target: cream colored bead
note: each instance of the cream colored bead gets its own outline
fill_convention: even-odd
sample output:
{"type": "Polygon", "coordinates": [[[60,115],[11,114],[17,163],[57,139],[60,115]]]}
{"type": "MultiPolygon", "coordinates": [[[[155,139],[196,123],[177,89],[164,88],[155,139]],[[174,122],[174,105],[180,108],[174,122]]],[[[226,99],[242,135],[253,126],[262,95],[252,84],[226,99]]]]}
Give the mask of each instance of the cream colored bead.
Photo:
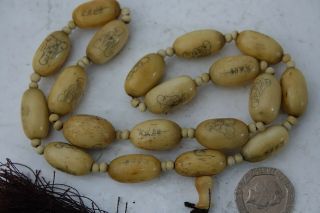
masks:
{"type": "Polygon", "coordinates": [[[228,33],[229,34],[225,34],[225,38],[226,42],[230,43],[233,39],[232,34],[228,33]]]}
{"type": "Polygon", "coordinates": [[[107,172],[108,166],[108,164],[106,163],[100,163],[99,166],[99,172],[103,173],[107,172]]]}
{"type": "Polygon", "coordinates": [[[288,54],[284,54],[282,60],[282,62],[286,63],[290,61],[291,60],[291,56],[288,54]]]}
{"type": "Polygon", "coordinates": [[[77,65],[85,69],[87,66],[91,64],[91,62],[87,56],[86,56],[82,57],[82,58],[78,60],[77,65]]]}
{"type": "Polygon", "coordinates": [[[166,57],[166,51],[162,49],[160,49],[157,53],[163,57],[166,57]]]}
{"type": "Polygon", "coordinates": [[[129,8],[122,8],[121,10],[121,14],[124,15],[129,15],[131,12],[129,8]]]}
{"type": "Polygon", "coordinates": [[[235,160],[238,165],[240,163],[243,162],[243,160],[244,160],[242,155],[240,154],[242,153],[237,153],[239,154],[235,154],[234,157],[235,160]]]}
{"type": "Polygon", "coordinates": [[[37,82],[32,82],[29,84],[29,88],[38,88],[38,86],[37,82]]]}
{"type": "Polygon", "coordinates": [[[95,173],[95,172],[99,172],[99,164],[98,163],[94,163],[92,166],[91,171],[95,173]]]}
{"type": "Polygon", "coordinates": [[[42,155],[44,152],[44,146],[42,145],[40,145],[36,147],[35,150],[39,155],[42,155]]]}
{"type": "Polygon", "coordinates": [[[285,121],[282,123],[282,127],[283,125],[288,131],[291,130],[292,126],[288,121],[285,121]]]}
{"type": "Polygon", "coordinates": [[[133,98],[131,101],[131,106],[135,108],[138,107],[138,106],[140,102],[140,100],[136,98],[133,98]]]}
{"type": "Polygon", "coordinates": [[[244,161],[242,160],[244,160],[242,155],[239,153],[237,154],[236,154],[233,156],[228,156],[227,159],[228,166],[232,166],[236,164],[238,164],[242,162],[244,161]]]}
{"type": "Polygon", "coordinates": [[[195,133],[195,129],[191,128],[188,128],[187,133],[188,138],[194,138],[195,133]]]}
{"type": "Polygon", "coordinates": [[[41,77],[38,73],[34,72],[35,73],[32,73],[30,77],[31,81],[36,83],[40,81],[41,77]]]}
{"type": "Polygon", "coordinates": [[[68,22],[68,27],[73,30],[74,28],[75,30],[76,26],[73,20],[72,20],[68,22]]]}
{"type": "Polygon", "coordinates": [[[257,132],[257,128],[255,123],[250,123],[248,126],[250,132],[252,133],[256,133],[257,132]]]}
{"type": "Polygon", "coordinates": [[[129,130],[125,130],[121,132],[121,139],[126,140],[129,138],[130,132],[129,130]]]}
{"type": "Polygon", "coordinates": [[[230,34],[232,35],[232,39],[235,40],[236,40],[236,39],[238,35],[238,31],[234,31],[230,34]]]}
{"type": "Polygon", "coordinates": [[[260,69],[263,71],[267,69],[268,65],[269,64],[265,61],[261,61],[260,64],[260,69]]]}
{"type": "Polygon", "coordinates": [[[139,103],[138,108],[141,112],[145,112],[147,109],[146,105],[144,104],[146,103],[139,103]]]}
{"type": "Polygon", "coordinates": [[[181,130],[181,134],[183,138],[189,137],[188,136],[188,129],[186,128],[182,128],[181,130]]]}
{"type": "Polygon", "coordinates": [[[204,83],[208,83],[210,81],[210,77],[209,73],[202,73],[201,76],[201,78],[204,83]]]}
{"type": "Polygon", "coordinates": [[[288,122],[293,125],[296,125],[298,121],[296,117],[289,115],[287,119],[288,122]]]}
{"type": "Polygon", "coordinates": [[[201,86],[203,83],[201,77],[200,78],[199,76],[195,78],[194,81],[197,86],[201,86]]]}
{"type": "Polygon", "coordinates": [[[265,73],[271,74],[271,75],[275,74],[275,72],[274,68],[270,67],[268,67],[265,71],[265,73]]]}
{"type": "Polygon", "coordinates": [[[61,120],[57,120],[55,123],[54,121],[53,128],[58,131],[62,129],[63,125],[63,122],[61,120]]]}
{"type": "Polygon", "coordinates": [[[234,157],[232,156],[228,156],[227,158],[227,162],[228,166],[232,166],[235,165],[236,162],[234,157]]]}
{"type": "Polygon", "coordinates": [[[295,66],[295,62],[291,60],[286,63],[288,69],[289,68],[294,68],[295,66]]]}
{"type": "Polygon", "coordinates": [[[129,15],[123,15],[125,16],[121,16],[121,20],[125,23],[127,24],[131,22],[131,16],[129,15]]]}
{"type": "Polygon", "coordinates": [[[165,51],[167,56],[172,57],[174,54],[174,49],[172,47],[168,47],[165,51]]]}
{"type": "Polygon", "coordinates": [[[49,119],[50,122],[53,123],[57,121],[58,119],[59,121],[60,116],[57,114],[50,114],[49,119]]]}
{"type": "Polygon", "coordinates": [[[169,160],[170,161],[165,161],[161,162],[161,165],[162,171],[168,171],[174,169],[174,162],[169,160]]]}
{"type": "Polygon", "coordinates": [[[41,145],[41,140],[39,139],[32,139],[31,141],[31,145],[36,148],[37,147],[41,145]]]}
{"type": "Polygon", "coordinates": [[[264,131],[266,129],[264,124],[262,122],[258,122],[255,124],[258,131],[264,131]]]}
{"type": "Polygon", "coordinates": [[[76,26],[74,22],[73,21],[69,21],[67,26],[63,27],[62,31],[68,35],[73,31],[71,30],[74,30],[76,26]]]}

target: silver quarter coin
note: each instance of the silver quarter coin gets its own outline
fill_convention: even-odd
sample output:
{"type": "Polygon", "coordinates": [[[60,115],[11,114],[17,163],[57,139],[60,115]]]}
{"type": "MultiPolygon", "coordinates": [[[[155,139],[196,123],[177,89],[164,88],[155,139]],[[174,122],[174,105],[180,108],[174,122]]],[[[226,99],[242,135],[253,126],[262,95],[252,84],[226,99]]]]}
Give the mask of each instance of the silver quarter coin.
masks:
{"type": "Polygon", "coordinates": [[[280,171],[278,169],[262,167],[253,169],[246,173],[239,183],[235,192],[236,202],[240,213],[290,213],[292,210],[294,199],[294,188],[292,184],[288,178],[280,171]]]}

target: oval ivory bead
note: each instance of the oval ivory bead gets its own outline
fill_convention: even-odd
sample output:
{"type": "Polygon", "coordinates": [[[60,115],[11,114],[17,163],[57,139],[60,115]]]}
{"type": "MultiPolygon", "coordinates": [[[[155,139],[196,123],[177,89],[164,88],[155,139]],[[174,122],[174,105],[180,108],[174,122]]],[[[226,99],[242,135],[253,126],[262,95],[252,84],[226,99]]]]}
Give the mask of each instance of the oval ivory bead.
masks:
{"type": "Polygon", "coordinates": [[[102,27],[93,37],[89,43],[86,50],[87,57],[95,64],[102,64],[108,61],[121,51],[128,39],[129,33],[127,26],[122,21],[118,20],[113,20],[102,27]]]}
{"type": "Polygon", "coordinates": [[[90,2],[84,3],[80,5],[74,10],[72,15],[73,19],[73,20],[78,27],[83,28],[92,28],[102,26],[108,22],[115,19],[119,16],[120,12],[120,6],[118,2],[114,0],[91,0],[90,2]]]}
{"type": "Polygon", "coordinates": [[[231,118],[222,118],[218,119],[210,119],[204,121],[198,125],[195,132],[195,136],[198,142],[202,145],[209,149],[221,150],[222,151],[233,150],[241,147],[248,141],[249,137],[249,131],[247,125],[243,122],[239,120],[231,118]]]}
{"type": "Polygon", "coordinates": [[[55,168],[64,172],[74,175],[84,175],[90,172],[92,165],[94,161],[89,154],[74,146],[65,143],[59,142],[53,142],[45,146],[44,152],[44,156],[48,163],[55,168]]]}
{"type": "Polygon", "coordinates": [[[219,32],[214,30],[199,30],[191,32],[190,32],[183,35],[179,37],[174,41],[173,48],[177,56],[179,56],[185,58],[196,58],[210,55],[215,53],[222,49],[225,44],[225,38],[222,33],[219,32]]]}
{"type": "Polygon", "coordinates": [[[262,122],[268,124],[272,122],[278,115],[281,103],[281,89],[279,81],[272,75],[264,73],[258,76],[254,81],[251,90],[249,100],[249,111],[252,118],[255,122],[262,122]]]}
{"type": "Polygon", "coordinates": [[[45,138],[48,134],[49,126],[48,113],[48,109],[47,102],[45,96],[41,90],[34,88],[30,88],[24,92],[22,97],[21,108],[21,114],[23,129],[26,136],[30,139],[38,139],[45,138]]]}
{"type": "Polygon", "coordinates": [[[221,152],[213,150],[195,150],[193,151],[185,152],[178,157],[175,162],[175,168],[176,172],[183,176],[199,177],[200,176],[211,176],[219,173],[223,171],[227,164],[226,161],[226,156],[221,152]]]}
{"type": "Polygon", "coordinates": [[[308,94],[307,85],[305,79],[303,75],[298,69],[294,68],[288,68],[282,75],[281,79],[282,97],[282,101],[284,110],[290,115],[297,116],[297,117],[303,114],[306,109],[308,101],[308,94]]]}
{"type": "Polygon", "coordinates": [[[35,72],[42,76],[47,76],[52,74],[61,68],[67,59],[70,53],[71,45],[70,39],[67,34],[61,31],[56,31],[47,36],[45,40],[41,44],[38,48],[33,58],[32,65],[35,72]]]}
{"type": "Polygon", "coordinates": [[[272,38],[264,34],[257,32],[249,30],[245,30],[247,31],[243,31],[237,36],[236,43],[237,47],[241,50],[240,51],[247,55],[249,55],[261,60],[265,61],[271,64],[275,64],[280,62],[282,58],[283,54],[283,50],[279,43],[272,38]]]}
{"type": "Polygon", "coordinates": [[[163,119],[155,119],[153,120],[149,120],[136,125],[130,132],[130,139],[133,144],[137,147],[148,150],[167,150],[175,147],[181,140],[181,129],[179,125],[172,121],[163,119]]]}
{"type": "Polygon", "coordinates": [[[134,183],[151,180],[159,176],[161,172],[161,162],[156,158],[150,155],[136,154],[132,154],[128,155],[124,155],[112,160],[108,168],[108,172],[112,179],[120,182],[127,183],[134,183]]]}
{"type": "Polygon", "coordinates": [[[287,130],[285,127],[278,125],[280,126],[273,126],[268,128],[264,131],[259,133],[249,140],[249,142],[244,146],[242,150],[242,154],[245,160],[252,162],[255,162],[260,161],[266,159],[269,155],[273,153],[283,146],[288,141],[289,135],[287,130]]]}
{"type": "Polygon", "coordinates": [[[184,75],[174,78],[162,83],[155,87],[146,94],[144,101],[149,111],[158,114],[167,112],[173,108],[177,106],[182,105],[190,101],[196,94],[196,85],[192,78],[184,75]]]}
{"type": "Polygon", "coordinates": [[[225,86],[237,86],[245,84],[254,79],[260,72],[259,63],[256,59],[250,56],[239,55],[237,56],[233,56],[225,57],[221,59],[216,61],[211,67],[209,72],[212,82],[218,85],[225,86]]]}
{"type": "Polygon", "coordinates": [[[65,68],[58,77],[53,86],[48,97],[48,105],[51,112],[61,115],[65,115],[73,110],[79,101],[84,92],[86,85],[87,80],[87,76],[83,68],[79,66],[70,66],[65,68]]]}
{"type": "Polygon", "coordinates": [[[156,85],[157,85],[163,76],[165,68],[165,64],[164,59],[161,55],[152,53],[145,56],[137,62],[128,74],[125,83],[125,90],[127,94],[133,97],[138,97],[143,96],[151,89],[156,85]]]}
{"type": "Polygon", "coordinates": [[[67,120],[63,125],[63,133],[65,138],[72,144],[79,147],[84,148],[104,148],[108,145],[112,143],[116,136],[116,133],[114,128],[110,122],[102,118],[96,116],[86,115],[74,115],[67,120]]]}

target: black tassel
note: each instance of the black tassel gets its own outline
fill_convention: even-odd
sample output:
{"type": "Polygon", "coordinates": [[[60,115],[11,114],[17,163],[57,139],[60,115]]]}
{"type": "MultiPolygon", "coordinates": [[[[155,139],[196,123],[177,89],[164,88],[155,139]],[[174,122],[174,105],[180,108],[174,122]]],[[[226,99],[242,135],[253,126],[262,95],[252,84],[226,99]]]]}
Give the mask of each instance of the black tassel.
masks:
{"type": "Polygon", "coordinates": [[[193,208],[192,209],[190,213],[208,213],[209,211],[209,209],[201,209],[196,207],[195,204],[188,202],[184,202],[184,205],[189,208],[193,208]]]}
{"type": "Polygon", "coordinates": [[[33,171],[30,167],[17,163],[12,163],[8,158],[6,163],[0,163],[0,207],[1,213],[109,213],[106,211],[98,209],[100,208],[90,198],[80,195],[76,189],[67,185],[55,183],[55,173],[54,173],[52,182],[45,180],[44,177],[40,176],[40,170],[33,171]],[[31,177],[26,176],[26,172],[22,173],[17,167],[27,170],[27,173],[31,173],[31,177]]]}

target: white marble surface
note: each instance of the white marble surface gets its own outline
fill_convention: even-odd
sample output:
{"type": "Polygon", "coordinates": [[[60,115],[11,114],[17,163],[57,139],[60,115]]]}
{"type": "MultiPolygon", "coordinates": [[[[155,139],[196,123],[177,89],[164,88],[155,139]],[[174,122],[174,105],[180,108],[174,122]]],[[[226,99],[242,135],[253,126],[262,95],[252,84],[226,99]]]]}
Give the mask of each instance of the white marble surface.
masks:
{"type": "MultiPolygon", "coordinates": [[[[168,1],[146,0],[140,1],[121,0],[122,5],[131,8],[133,21],[130,25],[130,40],[124,50],[108,64],[90,67],[88,71],[89,81],[87,92],[74,113],[83,113],[101,116],[111,121],[116,128],[130,128],[137,123],[144,120],[159,117],[149,113],[141,113],[129,106],[129,99],[124,92],[123,85],[127,73],[137,60],[145,54],[170,46],[177,36],[196,29],[209,28],[217,29],[225,33],[235,30],[252,29],[266,33],[277,39],[294,58],[298,67],[303,71],[308,82],[310,100],[308,110],[291,133],[290,142],[281,152],[262,162],[254,164],[247,163],[228,169],[216,178],[213,200],[214,207],[210,212],[225,213],[237,212],[234,196],[234,190],[241,177],[251,168],[263,166],[278,167],[291,179],[296,191],[295,213],[316,213],[320,211],[319,195],[320,191],[319,175],[320,149],[319,95],[320,17],[320,0],[303,1],[295,0],[268,1],[240,0],[233,1],[215,0],[189,1],[176,0],[168,1]]],[[[32,149],[23,133],[20,122],[20,99],[29,82],[29,76],[32,71],[31,61],[35,50],[47,34],[64,26],[70,19],[73,8],[83,1],[45,0],[0,0],[0,21],[1,25],[0,36],[0,62],[1,66],[0,77],[0,158],[2,162],[7,158],[30,165],[35,169],[41,169],[46,177],[51,178],[53,170],[42,157],[37,155],[32,149]]],[[[119,212],[124,212],[125,201],[129,202],[128,213],[173,213],[183,213],[189,211],[183,205],[184,201],[196,202],[197,196],[192,178],[181,177],[173,172],[164,173],[160,179],[144,183],[129,185],[117,183],[104,174],[81,177],[74,177],[57,171],[57,182],[69,184],[78,188],[85,195],[95,199],[101,207],[111,212],[115,212],[117,197],[121,196],[122,200],[119,212]]],[[[186,127],[194,127],[202,120],[218,117],[235,117],[249,122],[250,118],[247,107],[249,86],[232,89],[219,88],[210,84],[199,90],[197,97],[188,105],[163,117],[171,119],[186,127]]],[[[178,58],[168,59],[166,79],[183,74],[188,74],[194,77],[207,70],[214,60],[224,55],[234,54],[238,52],[233,45],[227,45],[220,54],[202,59],[188,61],[178,58]]],[[[80,57],[84,55],[86,45],[95,30],[76,30],[71,36],[73,46],[71,56],[66,64],[71,65],[80,57]]],[[[129,153],[149,153],[132,147],[129,141],[115,143],[101,152],[92,153],[97,159],[102,152],[101,160],[109,161],[117,156],[129,153]]],[[[185,151],[202,147],[193,141],[184,140],[177,149],[167,152],[151,152],[162,160],[174,160],[177,155],[185,151]]],[[[42,80],[40,86],[47,93],[57,75],[42,80]]],[[[61,133],[52,131],[47,142],[55,140],[64,140],[61,133]]],[[[277,66],[277,72],[282,73],[281,66],[277,66]]]]}

